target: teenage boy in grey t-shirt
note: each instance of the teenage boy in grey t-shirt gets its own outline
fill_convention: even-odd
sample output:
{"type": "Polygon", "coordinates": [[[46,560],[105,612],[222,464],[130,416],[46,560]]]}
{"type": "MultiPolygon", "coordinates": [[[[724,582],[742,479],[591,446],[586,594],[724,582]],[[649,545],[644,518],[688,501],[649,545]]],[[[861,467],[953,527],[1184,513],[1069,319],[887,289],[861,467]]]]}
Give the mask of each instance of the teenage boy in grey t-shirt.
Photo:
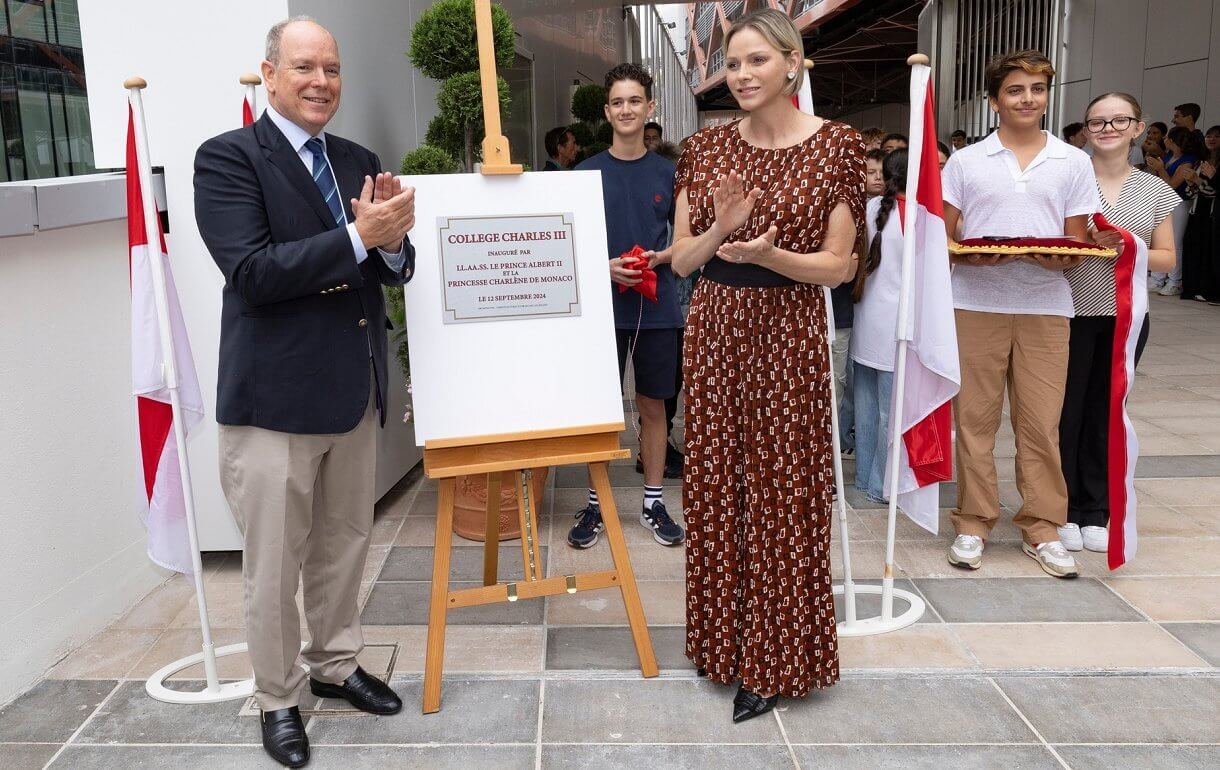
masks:
{"type": "MultiPolygon", "coordinates": [[[[1057,526],[1066,522],[1067,494],[1059,458],[1058,431],[1068,356],[1069,320],[1074,314],[1072,295],[1062,271],[1079,260],[1052,256],[1012,257],[979,256],[955,260],[952,281],[962,379],[955,405],[958,503],[951,518],[958,533],[947,558],[956,566],[978,569],[985,541],[998,519],[1000,504],[993,452],[1007,384],[1016,444],[1016,475],[1023,506],[1013,519],[1023,533],[1023,551],[1054,577],[1076,577],[1076,562],[1059,541],[1057,526]]],[[[1095,178],[1087,155],[1039,128],[1047,107],[1053,69],[1048,59],[1037,51],[1022,51],[995,58],[987,67],[986,82],[991,108],[999,117],[999,129],[988,137],[953,154],[942,172],[945,219],[950,238],[957,240],[986,236],[1074,236],[1087,241],[1087,217],[1099,209],[1095,178]]]]}

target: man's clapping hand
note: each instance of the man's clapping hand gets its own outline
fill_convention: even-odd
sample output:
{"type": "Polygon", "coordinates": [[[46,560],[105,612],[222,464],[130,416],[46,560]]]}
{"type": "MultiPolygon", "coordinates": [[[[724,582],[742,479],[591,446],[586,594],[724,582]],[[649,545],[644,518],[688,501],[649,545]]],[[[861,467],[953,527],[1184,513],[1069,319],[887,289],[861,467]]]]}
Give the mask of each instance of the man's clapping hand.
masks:
{"type": "Polygon", "coordinates": [[[375,178],[367,176],[359,199],[352,199],[351,206],[356,219],[355,225],[362,242],[367,245],[371,244],[389,253],[396,253],[401,250],[403,239],[414,226],[415,216],[414,198],[416,189],[412,187],[403,188],[400,179],[388,172],[378,174],[375,178]]]}

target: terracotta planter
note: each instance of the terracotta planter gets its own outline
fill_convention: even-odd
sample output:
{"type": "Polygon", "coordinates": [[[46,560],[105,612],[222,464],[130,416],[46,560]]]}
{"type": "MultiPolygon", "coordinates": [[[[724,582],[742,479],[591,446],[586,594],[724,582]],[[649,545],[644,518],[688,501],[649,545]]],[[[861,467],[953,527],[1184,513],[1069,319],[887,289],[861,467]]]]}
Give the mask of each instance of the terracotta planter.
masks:
{"type": "MultiPolygon", "coordinates": [[[[456,481],[454,527],[455,533],[464,538],[477,541],[485,541],[487,494],[487,475],[459,476],[456,481]]],[[[512,475],[507,473],[502,476],[500,500],[500,526],[499,541],[521,538],[517,491],[511,482],[512,475]]],[[[534,474],[538,489],[544,489],[548,469],[542,469],[534,474]]],[[[542,494],[534,504],[540,507],[542,494]]]]}

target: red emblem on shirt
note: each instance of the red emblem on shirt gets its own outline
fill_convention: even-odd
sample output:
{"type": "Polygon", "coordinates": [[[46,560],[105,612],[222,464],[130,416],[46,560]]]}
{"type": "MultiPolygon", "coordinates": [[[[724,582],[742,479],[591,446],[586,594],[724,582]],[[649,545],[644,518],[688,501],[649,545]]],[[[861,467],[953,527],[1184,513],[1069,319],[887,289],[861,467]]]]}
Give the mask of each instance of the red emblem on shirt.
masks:
{"type": "Polygon", "coordinates": [[[656,194],[654,197],[654,202],[657,203],[661,203],[664,197],[660,194],[656,194]]]}

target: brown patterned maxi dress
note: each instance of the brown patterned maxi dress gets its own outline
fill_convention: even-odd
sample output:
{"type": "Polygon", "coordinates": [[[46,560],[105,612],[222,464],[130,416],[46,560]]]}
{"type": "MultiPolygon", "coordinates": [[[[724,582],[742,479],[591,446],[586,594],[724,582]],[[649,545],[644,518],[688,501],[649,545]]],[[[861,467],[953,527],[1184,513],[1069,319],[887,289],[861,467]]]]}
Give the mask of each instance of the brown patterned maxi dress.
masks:
{"type": "MultiPolygon", "coordinates": [[[[831,450],[830,381],[822,287],[792,281],[757,265],[734,265],[713,256],[695,289],[686,328],[683,362],[686,387],[686,460],[682,502],[688,528],[686,556],[687,656],[714,681],[728,684],[739,678],[748,690],[797,697],[837,681],[839,673],[829,550],[834,483],[831,450]]],[[[712,185],[735,169],[746,185],[764,190],[748,222],[727,240],[757,238],[775,223],[778,248],[808,254],[820,249],[834,205],[846,201],[858,226],[863,223],[863,145],[859,135],[847,125],[828,121],[807,140],[788,148],[771,150],[754,147],[741,138],[737,123],[704,129],[691,137],[677,167],[675,187],[687,189],[691,231],[702,234],[713,222],[712,185]]]]}

